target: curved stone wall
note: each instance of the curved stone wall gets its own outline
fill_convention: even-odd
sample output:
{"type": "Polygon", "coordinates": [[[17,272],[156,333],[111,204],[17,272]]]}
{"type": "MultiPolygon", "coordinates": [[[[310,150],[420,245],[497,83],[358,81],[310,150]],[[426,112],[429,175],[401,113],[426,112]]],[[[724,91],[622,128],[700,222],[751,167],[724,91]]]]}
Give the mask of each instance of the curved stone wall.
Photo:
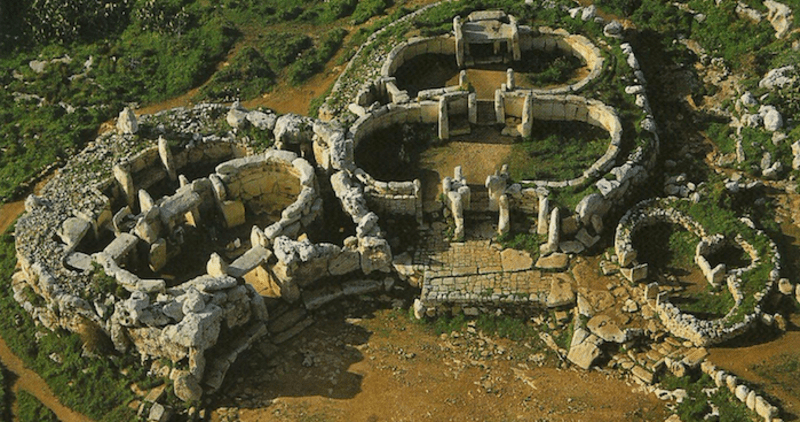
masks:
{"type": "MultiPolygon", "coordinates": [[[[615,110],[598,101],[572,95],[562,96],[549,96],[529,95],[523,91],[516,91],[502,94],[504,116],[511,116],[520,118],[523,125],[530,125],[530,120],[563,121],[575,121],[584,122],[608,131],[610,137],[609,146],[606,152],[577,178],[563,181],[537,180],[523,180],[521,183],[547,187],[574,186],[583,186],[612,168],[619,153],[622,135],[622,126],[615,110]],[[530,100],[530,104],[526,106],[525,102],[530,100]]],[[[525,130],[530,131],[530,127],[525,130]]]]}
{"type": "MultiPolygon", "coordinates": [[[[734,299],[735,304],[724,317],[713,320],[704,320],[683,312],[669,301],[665,294],[650,294],[654,300],[651,304],[668,330],[676,336],[687,339],[697,346],[713,345],[735,337],[750,329],[758,321],[761,314],[760,306],[763,299],[771,292],[779,277],[779,255],[776,245],[769,239],[769,246],[772,258],[769,264],[772,268],[760,291],[754,293],[753,305],[744,305],[745,295],[741,287],[743,274],[753,271],[766,257],[760,256],[754,247],[740,235],[734,240],[751,258],[751,264],[747,267],[728,271],[726,275],[726,286],[734,299]],[[745,312],[741,320],[734,322],[737,313],[745,312]],[[749,308],[740,310],[741,305],[749,308]]],[[[623,273],[633,281],[639,281],[647,275],[647,263],[639,263],[636,251],[633,246],[632,237],[638,230],[660,222],[677,224],[701,238],[696,254],[703,255],[709,244],[717,242],[699,223],[674,207],[677,200],[663,200],[654,199],[643,201],[626,213],[617,226],[614,247],[623,273]]],[[[750,227],[756,237],[767,237],[762,231],[750,227]]]]}

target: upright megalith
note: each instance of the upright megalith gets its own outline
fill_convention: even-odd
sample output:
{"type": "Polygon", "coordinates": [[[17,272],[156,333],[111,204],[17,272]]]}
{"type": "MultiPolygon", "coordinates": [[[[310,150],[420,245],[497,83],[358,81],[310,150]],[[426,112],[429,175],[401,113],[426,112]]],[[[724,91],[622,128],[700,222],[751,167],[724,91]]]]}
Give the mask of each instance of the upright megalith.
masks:
{"type": "Polygon", "coordinates": [[[128,163],[121,163],[115,165],[112,170],[114,177],[125,195],[129,207],[134,208],[136,203],[136,197],[137,193],[128,163]]]}
{"type": "Polygon", "coordinates": [[[138,123],[135,114],[130,108],[126,107],[119,113],[116,125],[117,130],[120,134],[125,135],[130,135],[134,134],[138,132],[138,123]]]}
{"type": "Polygon", "coordinates": [[[550,210],[550,206],[548,197],[544,195],[539,196],[538,212],[537,227],[537,234],[542,235],[546,235],[548,228],[548,217],[550,210]]]}
{"type": "Polygon", "coordinates": [[[540,247],[540,253],[543,255],[547,255],[558,250],[560,239],[561,220],[559,207],[556,207],[551,211],[550,216],[548,232],[548,242],[540,247]]]}
{"type": "Polygon", "coordinates": [[[504,194],[500,196],[498,203],[499,209],[498,235],[502,236],[508,234],[510,231],[510,217],[509,200],[507,195],[504,194]]]}
{"type": "Polygon", "coordinates": [[[462,69],[465,65],[465,49],[466,47],[462,28],[461,17],[456,15],[453,19],[453,24],[455,39],[455,50],[457,66],[462,69]]]}
{"type": "Polygon", "coordinates": [[[515,79],[515,74],[513,69],[512,68],[508,68],[506,72],[506,89],[510,91],[514,90],[516,86],[515,79]]]}
{"type": "Polygon", "coordinates": [[[177,180],[177,174],[174,159],[171,151],[169,147],[168,142],[163,136],[160,136],[158,140],[158,148],[159,156],[161,160],[162,164],[167,172],[170,180],[175,181],[177,180]]]}
{"type": "Polygon", "coordinates": [[[443,95],[439,100],[438,107],[438,136],[440,140],[446,140],[450,138],[449,129],[449,125],[448,104],[446,99],[443,95]]]}

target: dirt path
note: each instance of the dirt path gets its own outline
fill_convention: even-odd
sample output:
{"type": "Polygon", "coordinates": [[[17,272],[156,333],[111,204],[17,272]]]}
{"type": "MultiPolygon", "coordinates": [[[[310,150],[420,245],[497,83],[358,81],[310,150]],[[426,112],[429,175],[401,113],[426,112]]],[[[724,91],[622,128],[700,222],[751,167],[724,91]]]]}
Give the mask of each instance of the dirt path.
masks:
{"type": "MultiPolygon", "coordinates": [[[[236,415],[243,421],[512,421],[520,420],[581,421],[620,421],[663,420],[669,415],[663,403],[653,395],[639,390],[611,372],[562,369],[558,360],[553,357],[546,358],[536,339],[517,342],[484,335],[474,329],[439,335],[429,332],[423,325],[411,322],[405,310],[382,309],[364,313],[354,312],[358,317],[321,319],[295,339],[281,345],[278,354],[267,360],[258,353],[259,347],[236,362],[226,378],[227,396],[216,404],[211,421],[225,421],[236,415]]],[[[352,305],[342,304],[340,309],[347,309],[352,305]]]]}
{"type": "MultiPolygon", "coordinates": [[[[44,380],[35,372],[25,367],[23,362],[10,350],[4,340],[0,338],[0,362],[11,375],[13,382],[11,388],[13,392],[24,390],[32,394],[47,407],[53,411],[61,422],[76,422],[91,421],[91,419],[62,405],[52,392],[44,380]]],[[[0,232],[4,232],[24,210],[24,201],[16,201],[0,206],[0,232]]]]}
{"type": "MultiPolygon", "coordinates": [[[[709,359],[717,366],[731,372],[756,385],[765,392],[781,401],[780,406],[785,421],[794,421],[800,419],[800,390],[794,389],[786,389],[782,382],[789,382],[796,385],[796,374],[785,374],[775,373],[775,368],[786,358],[800,359],[800,330],[795,326],[793,331],[788,331],[777,339],[771,340],[758,344],[741,346],[721,347],[711,348],[709,359]],[[770,369],[766,370],[773,379],[769,379],[762,376],[763,372],[754,370],[757,365],[768,365],[770,369]]],[[[800,317],[795,316],[793,319],[795,324],[800,323],[800,317]]]]}

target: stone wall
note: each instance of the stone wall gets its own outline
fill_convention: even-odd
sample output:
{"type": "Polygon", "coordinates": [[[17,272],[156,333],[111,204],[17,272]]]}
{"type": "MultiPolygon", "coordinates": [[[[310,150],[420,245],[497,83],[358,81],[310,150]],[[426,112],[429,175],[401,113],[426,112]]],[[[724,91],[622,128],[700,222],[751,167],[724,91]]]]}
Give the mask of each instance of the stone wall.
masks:
{"type": "Polygon", "coordinates": [[[587,76],[574,83],[559,87],[547,89],[533,89],[532,91],[539,94],[561,94],[577,92],[581,90],[591,81],[601,74],[604,63],[604,59],[599,49],[589,40],[584,36],[570,34],[562,29],[553,29],[546,27],[541,27],[534,29],[524,26],[520,26],[520,44],[523,55],[532,50],[549,51],[559,50],[566,54],[573,55],[581,60],[589,70],[587,76]]]}
{"type": "MultiPolygon", "coordinates": [[[[653,294],[655,301],[651,303],[665,327],[674,335],[686,339],[699,346],[716,344],[735,337],[750,329],[758,321],[761,314],[761,302],[772,290],[778,281],[780,268],[777,246],[769,239],[772,256],[771,270],[761,289],[754,293],[755,299],[753,307],[742,310],[746,312],[739,322],[733,322],[734,316],[739,312],[745,298],[741,288],[743,274],[754,270],[765,257],[759,256],[755,248],[738,235],[734,241],[750,255],[752,264],[747,267],[728,271],[726,275],[726,286],[734,298],[735,304],[724,317],[713,320],[704,320],[683,312],[669,301],[666,294],[653,294]]],[[[635,233],[645,227],[661,222],[676,224],[695,234],[702,239],[696,250],[707,254],[709,248],[702,246],[718,242],[698,222],[677,210],[673,205],[679,200],[661,199],[651,199],[640,203],[623,216],[617,227],[615,239],[615,251],[623,274],[633,282],[642,281],[647,275],[647,263],[639,263],[637,253],[633,246],[632,238],[635,233]]],[[[755,236],[766,237],[765,233],[751,227],[755,236]]]]}
{"type": "Polygon", "coordinates": [[[427,54],[436,54],[455,55],[455,38],[449,34],[444,36],[425,38],[412,38],[394,47],[388,55],[381,68],[381,76],[387,77],[391,77],[403,64],[420,55],[427,54]]]}

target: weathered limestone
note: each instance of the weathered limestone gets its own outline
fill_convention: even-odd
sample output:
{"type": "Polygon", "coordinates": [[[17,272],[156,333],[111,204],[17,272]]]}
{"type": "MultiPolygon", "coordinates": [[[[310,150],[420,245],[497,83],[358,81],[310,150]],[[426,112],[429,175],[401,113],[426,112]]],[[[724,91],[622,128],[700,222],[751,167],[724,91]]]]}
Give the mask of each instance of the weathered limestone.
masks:
{"type": "Polygon", "coordinates": [[[537,224],[537,234],[542,235],[547,234],[548,230],[548,215],[550,214],[550,210],[549,201],[548,197],[543,195],[539,197],[538,215],[537,224]]]}
{"type": "Polygon", "coordinates": [[[561,222],[560,211],[558,206],[551,211],[550,216],[548,232],[548,242],[540,247],[540,253],[543,255],[547,255],[558,250],[560,239],[561,222]]]}
{"type": "Polygon", "coordinates": [[[135,197],[136,193],[135,185],[128,166],[120,164],[116,164],[112,169],[113,174],[126,196],[128,206],[135,207],[136,201],[135,197]]]}
{"type": "Polygon", "coordinates": [[[177,176],[175,164],[173,156],[166,139],[162,137],[159,137],[158,142],[158,150],[160,158],[165,169],[167,170],[170,180],[177,181],[177,176]]]}
{"type": "Polygon", "coordinates": [[[138,132],[138,123],[135,115],[133,111],[129,107],[125,107],[120,113],[117,120],[116,127],[118,132],[122,135],[130,135],[134,134],[138,132]]]}
{"type": "Polygon", "coordinates": [[[500,196],[498,203],[499,211],[498,231],[498,235],[506,235],[510,230],[510,224],[509,203],[508,196],[504,194],[500,196]]]}

